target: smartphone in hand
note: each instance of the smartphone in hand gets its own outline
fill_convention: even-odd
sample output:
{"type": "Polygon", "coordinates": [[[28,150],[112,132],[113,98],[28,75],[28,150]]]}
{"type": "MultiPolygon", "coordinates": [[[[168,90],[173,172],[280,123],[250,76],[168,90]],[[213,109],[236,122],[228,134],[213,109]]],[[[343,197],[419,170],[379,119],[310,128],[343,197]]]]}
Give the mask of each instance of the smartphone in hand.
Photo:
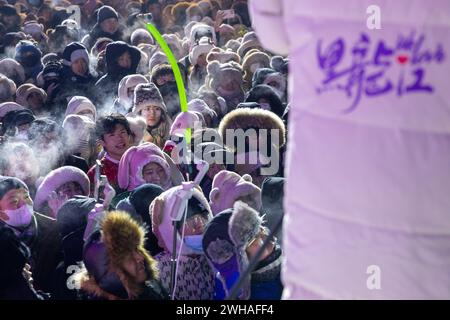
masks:
{"type": "Polygon", "coordinates": [[[234,9],[230,9],[226,10],[220,10],[221,13],[222,11],[222,15],[223,19],[230,19],[235,17],[235,13],[234,9]]]}

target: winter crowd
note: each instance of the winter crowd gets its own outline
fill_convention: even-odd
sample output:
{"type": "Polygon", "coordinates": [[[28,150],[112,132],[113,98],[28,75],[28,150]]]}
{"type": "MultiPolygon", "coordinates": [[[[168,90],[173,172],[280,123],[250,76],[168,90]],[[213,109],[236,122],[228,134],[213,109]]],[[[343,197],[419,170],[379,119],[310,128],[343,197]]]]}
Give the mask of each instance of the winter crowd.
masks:
{"type": "Polygon", "coordinates": [[[238,292],[238,299],[280,299],[283,289],[280,277],[282,254],[281,233],[266,241],[282,216],[284,157],[287,139],[287,78],[288,60],[264,49],[252,27],[246,0],[128,0],[0,0],[0,299],[151,299],[200,300],[225,299],[255,256],[259,261],[238,292]],[[174,70],[162,48],[145,27],[151,22],[159,31],[176,59],[186,91],[189,110],[182,112],[174,70]],[[245,133],[228,140],[229,131],[245,133]],[[269,242],[260,255],[256,256],[264,242],[269,242]],[[265,171],[269,161],[275,170],[265,171]],[[181,202],[180,193],[190,195],[181,202]],[[206,174],[198,164],[207,165],[206,174]],[[180,211],[180,219],[172,219],[180,211]]]}

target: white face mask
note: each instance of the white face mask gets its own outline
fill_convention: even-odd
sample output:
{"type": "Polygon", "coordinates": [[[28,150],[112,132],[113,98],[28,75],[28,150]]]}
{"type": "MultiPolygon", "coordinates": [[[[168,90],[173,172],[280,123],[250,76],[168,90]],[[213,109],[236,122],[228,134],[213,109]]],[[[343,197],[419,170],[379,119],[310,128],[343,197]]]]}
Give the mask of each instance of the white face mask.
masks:
{"type": "Polygon", "coordinates": [[[5,223],[13,227],[24,227],[28,225],[31,221],[31,220],[33,213],[33,206],[31,205],[26,204],[17,209],[13,210],[4,210],[5,214],[8,216],[8,220],[5,221],[5,223]]]}

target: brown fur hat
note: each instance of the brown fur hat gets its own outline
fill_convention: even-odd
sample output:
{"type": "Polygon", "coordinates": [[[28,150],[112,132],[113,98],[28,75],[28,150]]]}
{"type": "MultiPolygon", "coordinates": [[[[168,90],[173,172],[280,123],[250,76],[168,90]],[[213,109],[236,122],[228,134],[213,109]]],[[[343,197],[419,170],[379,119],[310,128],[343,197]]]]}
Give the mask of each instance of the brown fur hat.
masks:
{"type": "Polygon", "coordinates": [[[281,147],[286,143],[286,129],[282,119],[272,112],[267,110],[254,108],[239,108],[228,113],[221,121],[219,127],[219,133],[224,141],[226,142],[226,129],[244,129],[244,132],[247,128],[260,129],[266,129],[268,130],[275,129],[279,130],[279,141],[278,146],[281,147]]]}
{"type": "Polygon", "coordinates": [[[157,262],[153,259],[144,247],[146,230],[127,213],[120,211],[112,211],[107,214],[101,224],[101,240],[99,241],[88,239],[84,252],[84,261],[86,269],[81,272],[78,278],[82,290],[95,296],[108,299],[121,299],[125,298],[123,294],[119,294],[125,287],[128,294],[128,299],[133,299],[139,296],[142,290],[130,277],[123,269],[123,262],[134,252],[138,252],[143,255],[149,274],[149,280],[158,278],[157,262]],[[91,251],[94,254],[89,254],[89,246],[91,243],[93,247],[91,251]],[[120,284],[117,280],[121,282],[123,288],[120,288],[120,284]],[[116,288],[116,291],[110,290],[110,288],[116,288]],[[116,285],[110,285],[114,281],[116,285]],[[109,281],[108,285],[105,284],[109,281]]]}

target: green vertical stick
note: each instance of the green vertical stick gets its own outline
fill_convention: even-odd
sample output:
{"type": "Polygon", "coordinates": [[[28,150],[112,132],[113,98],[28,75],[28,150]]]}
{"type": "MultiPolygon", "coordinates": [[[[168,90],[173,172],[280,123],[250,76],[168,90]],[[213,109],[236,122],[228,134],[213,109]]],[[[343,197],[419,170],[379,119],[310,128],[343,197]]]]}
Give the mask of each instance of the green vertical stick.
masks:
{"type": "MultiPolygon", "coordinates": [[[[177,61],[174,56],[172,52],[160,33],[154,25],[150,23],[146,24],[147,29],[160,46],[167,57],[172,68],[177,86],[180,104],[182,113],[188,111],[188,108],[186,92],[180,70],[178,66],[177,61]]],[[[189,144],[191,140],[191,128],[187,128],[185,133],[186,143],[189,144]]]]}

